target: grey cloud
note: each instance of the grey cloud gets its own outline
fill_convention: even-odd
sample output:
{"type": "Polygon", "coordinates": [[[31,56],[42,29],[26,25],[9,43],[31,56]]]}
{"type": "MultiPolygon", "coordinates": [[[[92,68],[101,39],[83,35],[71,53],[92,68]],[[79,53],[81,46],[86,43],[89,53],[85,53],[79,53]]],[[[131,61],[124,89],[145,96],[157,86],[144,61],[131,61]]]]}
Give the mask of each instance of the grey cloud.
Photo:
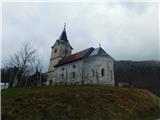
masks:
{"type": "Polygon", "coordinates": [[[89,47],[98,47],[99,42],[104,49],[116,59],[118,60],[122,59],[127,60],[149,60],[153,59],[158,60],[158,54],[159,50],[158,41],[159,41],[158,34],[159,34],[158,29],[158,6],[154,4],[150,3],[145,4],[141,3],[132,4],[120,3],[100,3],[96,4],[86,3],[6,3],[3,9],[3,30],[2,53],[3,60],[4,59],[16,52],[23,40],[31,41],[35,46],[38,50],[39,54],[42,58],[45,65],[45,70],[47,70],[51,49],[51,47],[59,36],[63,28],[63,23],[67,21],[67,32],[69,40],[74,49],[74,52],[76,52],[89,47]]]}

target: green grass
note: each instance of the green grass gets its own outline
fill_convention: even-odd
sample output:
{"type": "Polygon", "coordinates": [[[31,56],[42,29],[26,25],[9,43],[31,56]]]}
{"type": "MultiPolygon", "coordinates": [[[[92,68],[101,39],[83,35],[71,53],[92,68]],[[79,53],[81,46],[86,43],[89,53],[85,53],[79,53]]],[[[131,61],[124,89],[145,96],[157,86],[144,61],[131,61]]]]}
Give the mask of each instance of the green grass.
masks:
{"type": "Polygon", "coordinates": [[[160,118],[160,99],[156,96],[149,92],[145,90],[134,89],[128,88],[120,88],[104,86],[57,86],[51,87],[42,87],[38,88],[34,87],[26,88],[15,88],[3,90],[1,95],[2,97],[2,120],[155,120],[156,118],[160,118]]]}

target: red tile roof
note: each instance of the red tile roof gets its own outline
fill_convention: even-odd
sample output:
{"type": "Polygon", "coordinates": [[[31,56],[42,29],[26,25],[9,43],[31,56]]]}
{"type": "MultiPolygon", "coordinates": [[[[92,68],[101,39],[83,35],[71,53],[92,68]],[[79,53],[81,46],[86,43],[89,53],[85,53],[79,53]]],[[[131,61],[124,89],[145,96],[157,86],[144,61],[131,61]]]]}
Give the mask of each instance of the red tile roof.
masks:
{"type": "Polygon", "coordinates": [[[84,50],[71,55],[67,56],[60,61],[56,66],[58,66],[69,63],[82,59],[90,54],[94,49],[95,48],[90,47],[92,48],[89,48],[84,50]]]}

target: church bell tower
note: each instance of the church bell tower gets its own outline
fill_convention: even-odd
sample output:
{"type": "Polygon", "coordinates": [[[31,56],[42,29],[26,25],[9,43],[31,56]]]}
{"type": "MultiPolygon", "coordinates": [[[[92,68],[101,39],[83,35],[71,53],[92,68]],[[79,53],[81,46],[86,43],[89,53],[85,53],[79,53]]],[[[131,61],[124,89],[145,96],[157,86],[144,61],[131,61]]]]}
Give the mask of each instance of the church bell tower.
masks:
{"type": "Polygon", "coordinates": [[[64,25],[64,28],[59,38],[60,39],[57,39],[55,43],[51,48],[52,48],[50,60],[48,71],[47,79],[47,83],[48,85],[53,83],[52,82],[55,78],[56,77],[55,74],[55,68],[54,66],[58,64],[60,60],[62,60],[64,57],[72,54],[72,49],[73,49],[70,44],[67,37],[66,29],[66,25],[64,25]]]}

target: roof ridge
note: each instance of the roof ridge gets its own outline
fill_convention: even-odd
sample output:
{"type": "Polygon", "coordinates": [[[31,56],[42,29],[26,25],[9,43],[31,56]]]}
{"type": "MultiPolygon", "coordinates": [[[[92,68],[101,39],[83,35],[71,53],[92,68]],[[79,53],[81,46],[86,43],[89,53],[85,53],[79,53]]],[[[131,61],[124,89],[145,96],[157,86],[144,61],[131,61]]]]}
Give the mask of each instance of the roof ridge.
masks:
{"type": "Polygon", "coordinates": [[[54,67],[58,66],[69,63],[82,59],[88,56],[94,49],[95,48],[92,47],[88,48],[84,50],[78,52],[70,55],[68,56],[66,56],[54,67]]]}

